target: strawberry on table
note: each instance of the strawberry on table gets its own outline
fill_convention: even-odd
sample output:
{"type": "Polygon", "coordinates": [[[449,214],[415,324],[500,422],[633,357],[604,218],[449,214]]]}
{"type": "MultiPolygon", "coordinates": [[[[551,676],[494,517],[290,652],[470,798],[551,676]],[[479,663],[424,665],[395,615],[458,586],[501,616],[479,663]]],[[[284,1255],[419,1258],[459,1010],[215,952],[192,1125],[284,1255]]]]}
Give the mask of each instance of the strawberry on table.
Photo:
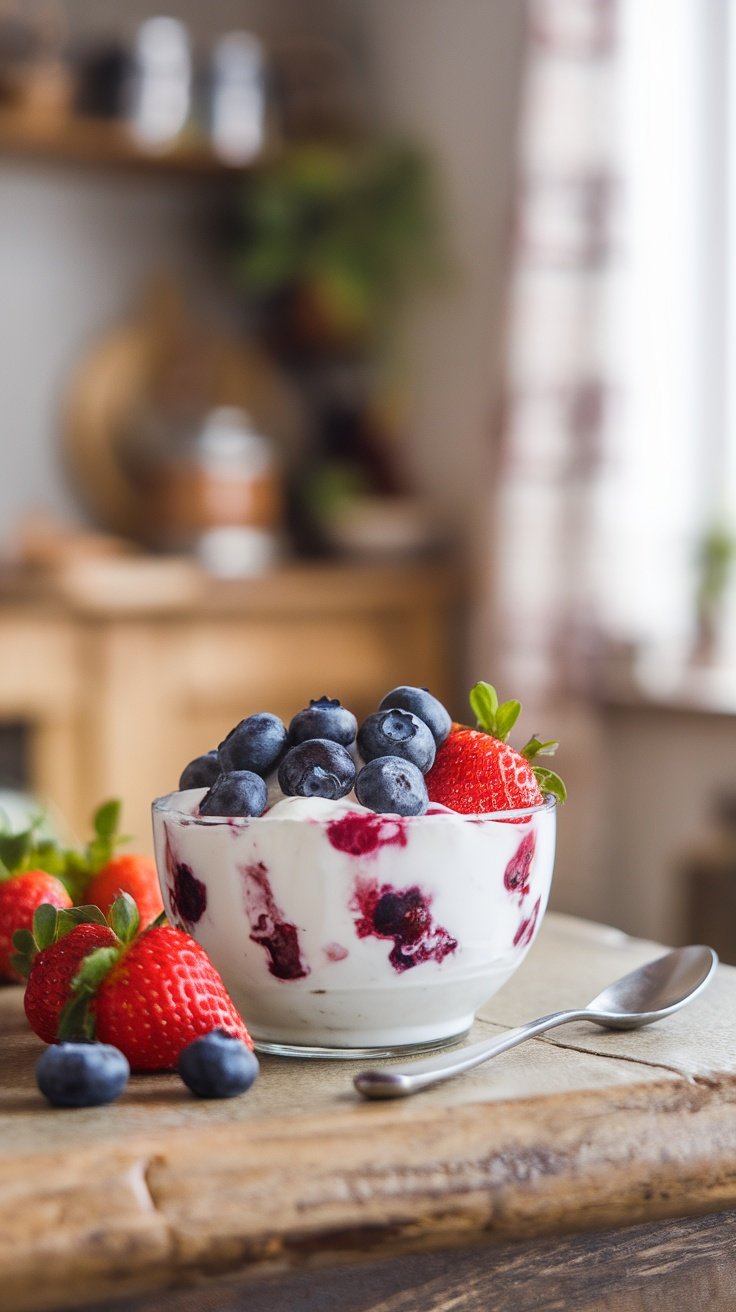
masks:
{"type": "MultiPolygon", "coordinates": [[[[64,1001],[53,1038],[64,1039],[93,1038],[122,1050],[134,1071],[175,1069],[180,1052],[194,1039],[217,1028],[253,1046],[250,1035],[206,953],[189,935],[167,924],[155,923],[139,934],[139,915],[134,900],[124,893],[113,903],[103,941],[92,943],[92,930],[103,931],[107,923],[98,908],[91,907],[56,913],[56,923],[44,925],[46,937],[51,932],[50,944],[32,960],[26,993],[32,999],[48,996],[55,987],[54,1006],[58,1005],[59,962],[65,939],[69,939],[67,950],[75,956],[74,968],[67,977],[64,1001]],[[88,932],[91,949],[78,955],[82,927],[88,932]],[[79,924],[82,916],[89,916],[90,924],[79,924]]],[[[46,1024],[42,1034],[34,1008],[25,1010],[34,1029],[48,1041],[46,1024]]],[[[29,946],[23,935],[15,937],[19,953],[29,946]]]]}
{"type": "Polygon", "coordinates": [[[481,814],[534,807],[542,803],[544,793],[551,793],[562,802],[567,792],[562,780],[552,771],[535,764],[536,756],[553,754],[558,745],[555,741],[542,742],[534,735],[519,752],[506,741],[521,711],[521,704],[516,700],[500,703],[495,689],[488,683],[478,682],[471,691],[470,702],[477,720],[477,729],[454,723],[448,736],[438,749],[434,764],[425,778],[430,801],[464,814],[481,814]]]}
{"type": "Polygon", "coordinates": [[[142,929],[158,918],[164,909],[154,860],[149,856],[133,853],[122,853],[111,857],[91,879],[85,890],[85,900],[107,913],[118,895],[124,892],[130,894],[138,908],[142,929]]]}
{"type": "Polygon", "coordinates": [[[0,979],[8,981],[20,981],[22,976],[12,963],[14,933],[18,930],[31,931],[35,911],[41,904],[48,903],[57,908],[70,908],[73,902],[63,883],[56,877],[39,868],[21,871],[0,873],[0,979]]]}
{"type": "Polygon", "coordinates": [[[71,983],[84,961],[95,949],[114,946],[118,943],[116,935],[97,908],[90,907],[65,909],[60,912],[53,906],[47,904],[38,908],[34,916],[32,929],[17,932],[14,937],[15,954],[13,961],[19,976],[27,976],[24,1006],[27,1018],[34,1032],[48,1044],[56,1040],[62,1011],[71,996],[71,983]]]}

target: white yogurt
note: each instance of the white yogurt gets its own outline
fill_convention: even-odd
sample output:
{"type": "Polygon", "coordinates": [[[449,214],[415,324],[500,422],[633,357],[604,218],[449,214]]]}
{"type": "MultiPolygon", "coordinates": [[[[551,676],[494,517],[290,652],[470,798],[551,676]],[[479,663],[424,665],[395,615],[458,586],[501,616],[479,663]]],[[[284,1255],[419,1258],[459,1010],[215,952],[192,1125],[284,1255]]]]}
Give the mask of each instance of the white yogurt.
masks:
{"type": "Polygon", "coordinates": [[[428,1047],[466,1033],[478,1008],[512,976],[534,940],[547,904],[554,861],[556,810],[553,798],[533,810],[469,818],[437,806],[421,817],[378,816],[351,799],[287,798],[256,819],[200,817],[196,810],[205,790],[189,790],[158,799],[153,806],[154,843],[163,897],[168,916],[206,948],[261,1050],[337,1056],[428,1047]]]}

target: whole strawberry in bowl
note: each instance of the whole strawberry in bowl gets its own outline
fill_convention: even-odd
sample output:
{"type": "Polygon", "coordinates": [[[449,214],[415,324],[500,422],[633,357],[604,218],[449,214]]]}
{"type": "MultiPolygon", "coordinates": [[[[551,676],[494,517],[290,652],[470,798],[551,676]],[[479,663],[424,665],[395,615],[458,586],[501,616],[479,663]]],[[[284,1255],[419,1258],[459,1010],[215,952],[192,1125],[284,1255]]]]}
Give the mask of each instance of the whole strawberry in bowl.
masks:
{"type": "Polygon", "coordinates": [[[554,862],[557,802],[565,796],[562,780],[537,762],[557,746],[534,737],[518,752],[506,741],[521,708],[518,702],[500,702],[490,684],[477,684],[470,696],[478,727],[459,726],[429,690],[408,685],[393,689],[346,741],[341,704],[323,695],[294,719],[317,721],[315,738],[287,733],[269,770],[248,754],[236,762],[241,775],[262,775],[266,789],[240,788],[227,760],[211,787],[185,788],[153,803],[154,846],[164,902],[169,918],[201,943],[218,967],[260,1050],[294,1055],[359,1056],[429,1048],[457,1038],[468,1030],[479,1006],[512,976],[535,938],[547,903],[554,862]],[[218,795],[227,793],[228,810],[217,810],[218,795]]]}

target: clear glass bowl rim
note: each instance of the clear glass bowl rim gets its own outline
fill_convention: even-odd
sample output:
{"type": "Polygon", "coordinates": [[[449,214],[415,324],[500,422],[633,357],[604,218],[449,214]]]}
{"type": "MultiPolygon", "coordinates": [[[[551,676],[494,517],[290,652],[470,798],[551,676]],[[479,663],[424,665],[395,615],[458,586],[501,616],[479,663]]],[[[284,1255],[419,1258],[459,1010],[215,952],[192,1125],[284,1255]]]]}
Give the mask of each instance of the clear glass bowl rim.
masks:
{"type": "MultiPolygon", "coordinates": [[[[439,822],[457,817],[467,822],[480,823],[505,822],[533,816],[555,810],[558,801],[553,794],[546,793],[542,802],[532,807],[475,814],[448,811],[416,816],[398,816],[392,813],[385,813],[384,818],[398,820],[407,823],[418,822],[439,822]]],[[[156,798],[152,801],[152,811],[174,819],[205,826],[247,827],[256,821],[263,820],[267,823],[274,823],[267,814],[256,817],[200,816],[170,805],[171,800],[189,793],[205,794],[206,789],[185,790],[176,790],[156,798]]],[[[294,823],[305,823],[302,817],[277,816],[275,822],[294,823]]],[[[331,823],[317,819],[313,823],[331,823]]]]}

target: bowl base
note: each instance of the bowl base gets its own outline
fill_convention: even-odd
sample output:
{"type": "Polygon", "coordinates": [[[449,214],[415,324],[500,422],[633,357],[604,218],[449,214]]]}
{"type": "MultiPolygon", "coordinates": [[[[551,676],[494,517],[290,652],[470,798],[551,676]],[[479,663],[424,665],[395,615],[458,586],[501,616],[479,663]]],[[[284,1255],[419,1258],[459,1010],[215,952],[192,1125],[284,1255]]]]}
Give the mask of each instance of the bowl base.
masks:
{"type": "Polygon", "coordinates": [[[350,1047],[340,1046],[327,1046],[268,1041],[254,1037],[254,1045],[257,1053],[284,1057],[295,1057],[311,1059],[346,1060],[355,1060],[398,1057],[426,1053],[459,1043],[468,1035],[469,1026],[455,1034],[434,1039],[410,1043],[350,1047]]]}

